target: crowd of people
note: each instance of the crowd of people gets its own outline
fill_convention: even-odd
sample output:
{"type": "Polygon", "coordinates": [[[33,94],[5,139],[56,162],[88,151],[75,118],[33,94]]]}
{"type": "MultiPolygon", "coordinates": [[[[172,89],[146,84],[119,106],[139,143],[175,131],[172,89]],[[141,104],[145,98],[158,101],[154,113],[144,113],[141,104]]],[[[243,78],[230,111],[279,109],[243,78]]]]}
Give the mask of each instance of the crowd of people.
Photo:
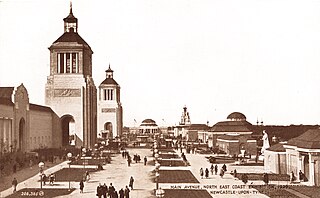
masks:
{"type": "MultiPolygon", "coordinates": [[[[129,182],[129,186],[127,185],[126,184],[125,188],[121,188],[118,192],[112,184],[111,182],[109,186],[107,186],[104,182],[103,186],[100,182],[98,186],[97,185],[97,189],[96,196],[99,198],[129,198],[130,196],[130,191],[134,189],[133,188],[134,179],[131,175],[129,182]]],[[[83,181],[80,181],[80,193],[83,193],[84,184],[83,181]]]]}

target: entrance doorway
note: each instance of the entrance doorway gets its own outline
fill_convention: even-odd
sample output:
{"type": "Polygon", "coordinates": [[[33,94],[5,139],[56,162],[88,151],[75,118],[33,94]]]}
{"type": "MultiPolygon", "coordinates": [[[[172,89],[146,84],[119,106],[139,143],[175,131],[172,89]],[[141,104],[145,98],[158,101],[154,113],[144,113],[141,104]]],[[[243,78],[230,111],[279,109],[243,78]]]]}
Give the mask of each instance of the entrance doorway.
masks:
{"type": "Polygon", "coordinates": [[[111,122],[108,122],[104,124],[104,131],[105,131],[108,133],[104,136],[107,136],[104,138],[112,139],[113,137],[113,130],[112,129],[113,127],[111,122]]]}
{"type": "Polygon", "coordinates": [[[71,141],[70,137],[71,133],[73,136],[75,133],[75,121],[73,117],[74,116],[69,115],[65,115],[61,117],[62,136],[62,146],[66,146],[70,145],[71,141]]]}

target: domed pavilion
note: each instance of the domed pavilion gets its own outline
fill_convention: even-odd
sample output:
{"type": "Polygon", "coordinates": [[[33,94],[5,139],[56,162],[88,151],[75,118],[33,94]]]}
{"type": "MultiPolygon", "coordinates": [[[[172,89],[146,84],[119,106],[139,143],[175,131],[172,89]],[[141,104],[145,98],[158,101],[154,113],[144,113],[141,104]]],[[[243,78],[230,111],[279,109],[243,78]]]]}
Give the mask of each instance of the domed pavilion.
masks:
{"type": "Polygon", "coordinates": [[[155,121],[151,119],[145,119],[145,121],[144,119],[140,125],[139,129],[139,133],[141,134],[154,134],[158,132],[159,128],[155,121]]]}
{"type": "Polygon", "coordinates": [[[247,121],[245,115],[239,112],[233,112],[227,116],[227,120],[219,122],[212,126],[209,132],[211,138],[213,142],[212,144],[219,147],[223,151],[227,154],[231,156],[248,155],[256,155],[257,151],[257,144],[255,139],[251,136],[253,132],[253,128],[252,124],[247,121]]]}

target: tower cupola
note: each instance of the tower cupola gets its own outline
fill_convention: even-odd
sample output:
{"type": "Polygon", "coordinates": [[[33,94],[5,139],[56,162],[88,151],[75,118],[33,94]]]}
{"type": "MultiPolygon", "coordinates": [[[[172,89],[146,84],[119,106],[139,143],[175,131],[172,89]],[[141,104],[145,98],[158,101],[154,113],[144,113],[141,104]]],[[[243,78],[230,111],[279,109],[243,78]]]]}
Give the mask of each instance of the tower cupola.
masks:
{"type": "Polygon", "coordinates": [[[70,12],[68,16],[62,20],[64,20],[64,32],[77,32],[78,26],[78,19],[75,17],[74,16],[72,10],[72,2],[70,2],[70,12]]]}
{"type": "Polygon", "coordinates": [[[113,78],[113,70],[111,68],[109,63],[109,67],[107,71],[106,69],[106,78],[113,78]]]}

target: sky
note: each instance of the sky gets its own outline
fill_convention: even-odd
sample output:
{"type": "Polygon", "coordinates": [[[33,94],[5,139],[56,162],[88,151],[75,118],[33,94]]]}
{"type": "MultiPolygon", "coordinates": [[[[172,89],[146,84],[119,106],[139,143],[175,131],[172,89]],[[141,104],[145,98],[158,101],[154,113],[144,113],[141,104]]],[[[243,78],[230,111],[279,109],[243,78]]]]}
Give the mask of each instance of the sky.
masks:
{"type": "MultiPolygon", "coordinates": [[[[255,125],[257,119],[267,125],[320,124],[320,1],[290,0],[173,0],[72,0],[73,13],[78,19],[78,33],[93,49],[93,77],[97,88],[105,78],[105,72],[109,64],[114,71],[114,78],[121,87],[121,100],[123,107],[124,126],[138,125],[145,119],[150,118],[156,121],[159,126],[178,125],[184,105],[188,108],[192,123],[212,125],[223,120],[232,112],[240,112],[246,115],[248,121],[255,125]]],[[[49,46],[63,34],[63,20],[69,13],[70,1],[66,0],[1,0],[0,5],[0,86],[19,86],[22,82],[27,89],[31,103],[44,105],[46,79],[49,74],[49,46]]]]}

